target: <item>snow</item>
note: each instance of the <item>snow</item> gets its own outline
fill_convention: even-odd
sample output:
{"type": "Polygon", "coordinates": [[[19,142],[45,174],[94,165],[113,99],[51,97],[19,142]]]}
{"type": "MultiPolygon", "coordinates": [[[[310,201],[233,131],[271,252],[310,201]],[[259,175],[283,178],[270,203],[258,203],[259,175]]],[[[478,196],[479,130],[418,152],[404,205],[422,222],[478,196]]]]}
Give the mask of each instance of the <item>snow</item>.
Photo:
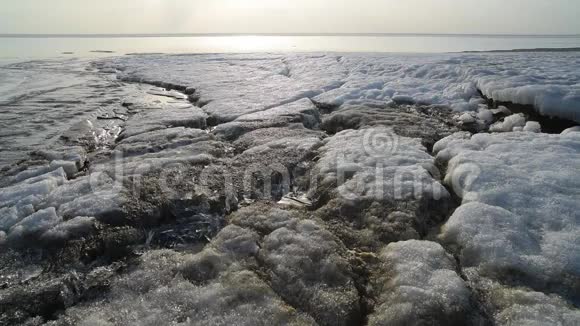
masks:
{"type": "Polygon", "coordinates": [[[245,55],[211,55],[150,56],[144,57],[140,56],[120,58],[106,64],[113,66],[123,67],[124,71],[119,77],[124,80],[145,82],[161,86],[178,85],[195,89],[196,101],[212,119],[221,122],[231,121],[241,115],[261,111],[295,101],[305,97],[313,97],[327,90],[340,86],[342,77],[346,77],[346,70],[337,64],[337,56],[313,55],[305,55],[293,57],[263,54],[249,54],[245,55]],[[152,58],[157,64],[152,66],[149,63],[152,58]],[[168,76],[167,71],[176,72],[168,76]]]}
{"type": "Polygon", "coordinates": [[[358,294],[351,276],[351,272],[345,257],[346,251],[331,233],[323,228],[318,221],[300,220],[297,212],[256,205],[243,208],[232,215],[231,220],[234,224],[223,229],[201,253],[195,255],[184,267],[184,276],[196,282],[205,282],[209,280],[219,279],[221,275],[230,271],[248,268],[258,263],[266,271],[271,282],[272,289],[291,305],[306,312],[323,325],[347,325],[358,312],[358,294]],[[262,237],[255,231],[267,234],[262,237]]]}
{"type": "Polygon", "coordinates": [[[488,123],[492,121],[493,121],[493,112],[486,107],[488,106],[481,107],[480,105],[477,115],[478,119],[488,123]]]}
{"type": "Polygon", "coordinates": [[[580,158],[580,134],[553,135],[524,132],[497,134],[477,134],[469,138],[456,135],[443,140],[435,146],[440,161],[447,162],[447,172],[445,180],[462,199],[462,204],[442,227],[440,238],[443,242],[456,247],[463,270],[470,275],[472,282],[483,277],[509,284],[515,272],[518,276],[517,286],[521,284],[533,289],[557,293],[567,300],[576,300],[580,275],[580,256],[576,248],[580,245],[579,202],[580,177],[577,172],[580,158]]]}
{"type": "Polygon", "coordinates": [[[284,227],[276,230],[268,235],[264,240],[261,253],[265,263],[269,268],[273,288],[292,305],[301,307],[318,320],[324,320],[324,324],[331,325],[339,325],[344,324],[356,313],[359,297],[350,274],[347,261],[341,255],[342,248],[336,241],[333,235],[313,221],[295,221],[284,227]]]}
{"type": "MultiPolygon", "coordinates": [[[[477,104],[477,110],[462,113],[458,113],[455,117],[458,125],[470,130],[476,131],[480,131],[487,130],[489,126],[494,120],[494,111],[490,110],[486,104],[477,104]]],[[[477,101],[472,101],[475,103],[477,101]]]]}
{"type": "Polygon", "coordinates": [[[541,292],[527,291],[515,288],[505,288],[495,284],[491,287],[491,301],[497,307],[498,313],[494,315],[495,322],[500,325],[529,325],[533,326],[552,325],[577,325],[580,321],[580,312],[569,304],[557,297],[547,295],[541,292]]]}
{"type": "Polygon", "coordinates": [[[580,126],[574,126],[576,127],[572,127],[567,129],[561,132],[563,133],[560,133],[564,135],[566,134],[574,132],[580,132],[580,126]]]}
{"type": "Polygon", "coordinates": [[[292,211],[280,209],[259,210],[257,215],[255,211],[246,208],[242,208],[231,216],[230,221],[234,224],[246,228],[251,228],[262,234],[269,234],[278,229],[280,229],[290,225],[293,221],[294,215],[292,211]]]}
{"type": "Polygon", "coordinates": [[[166,250],[152,250],[139,257],[140,263],[128,273],[120,275],[111,280],[111,291],[104,294],[106,299],[69,308],[58,320],[74,324],[82,319],[99,323],[130,324],[144,321],[165,324],[188,320],[197,325],[348,325],[357,316],[359,296],[353,282],[346,258],[347,252],[331,233],[327,231],[317,221],[301,220],[301,213],[257,205],[246,207],[233,214],[233,221],[242,222],[246,227],[233,223],[221,230],[204,249],[194,255],[166,250]],[[266,282],[257,274],[257,270],[265,271],[270,282],[266,282]],[[269,229],[264,235],[260,235],[257,231],[269,229]]]}
{"type": "Polygon", "coordinates": [[[341,215],[341,226],[338,232],[346,238],[361,247],[376,250],[384,243],[401,240],[416,239],[428,228],[428,224],[439,219],[446,212],[449,193],[438,180],[434,159],[421,143],[421,139],[399,136],[390,128],[378,126],[354,130],[344,130],[324,140],[324,145],[318,149],[318,160],[315,165],[311,177],[316,183],[309,193],[309,198],[326,198],[325,205],[318,210],[322,218],[331,220],[341,215]]]}
{"type": "Polygon", "coordinates": [[[580,103],[580,74],[568,68],[580,62],[578,55],[574,53],[511,53],[507,54],[443,54],[423,55],[401,54],[367,54],[315,55],[299,54],[277,55],[252,55],[140,56],[116,59],[106,64],[122,68],[121,79],[147,82],[158,85],[173,84],[196,90],[196,96],[206,112],[220,121],[231,121],[240,115],[263,110],[305,97],[310,97],[319,102],[332,105],[357,104],[376,101],[385,102],[449,105],[458,111],[478,110],[479,89],[486,97],[499,101],[533,106],[541,114],[580,121],[577,111],[580,103]],[[166,77],[166,70],[176,71],[174,75],[166,77]],[[241,76],[253,76],[244,80],[241,76]],[[157,65],[150,65],[153,60],[157,65]]]}
{"type": "Polygon", "coordinates": [[[528,121],[525,126],[524,125],[523,131],[529,132],[540,133],[541,131],[541,127],[540,123],[533,121],[528,121]]]}
{"type": "Polygon", "coordinates": [[[433,198],[440,198],[449,195],[443,186],[431,178],[429,171],[435,171],[433,159],[426,151],[419,139],[398,136],[391,128],[378,127],[356,130],[345,130],[325,140],[325,144],[320,150],[321,157],[317,164],[322,187],[334,184],[338,185],[337,191],[346,199],[360,201],[369,198],[381,199],[386,198],[404,199],[415,195],[433,198]],[[410,181],[400,183],[396,181],[403,176],[412,176],[410,181]],[[423,185],[424,189],[417,189],[417,185],[423,185]]]}
{"type": "Polygon", "coordinates": [[[454,133],[440,140],[435,144],[433,148],[433,152],[436,156],[436,159],[441,162],[447,162],[454,156],[458,154],[461,150],[468,149],[477,149],[479,148],[478,144],[475,144],[465,141],[471,139],[472,133],[463,131],[454,133]]]}
{"type": "Polygon", "coordinates": [[[140,257],[139,267],[126,274],[114,278],[111,282],[111,291],[105,295],[107,300],[69,308],[59,319],[59,323],[71,324],[120,325],[136,324],[151,325],[182,323],[200,325],[242,325],[246,326],[261,325],[317,325],[311,318],[286,305],[257,274],[249,270],[239,270],[234,267],[214,281],[195,284],[183,279],[179,272],[192,256],[168,250],[153,250],[140,257]]]}
{"type": "Polygon", "coordinates": [[[458,120],[465,124],[472,123],[476,122],[476,119],[472,114],[468,113],[464,113],[460,116],[459,116],[458,120]]]}
{"type": "Polygon", "coordinates": [[[501,105],[496,108],[497,109],[492,109],[490,110],[494,115],[497,114],[511,115],[512,113],[508,108],[502,105],[501,105]]]}
{"type": "Polygon", "coordinates": [[[228,222],[207,244],[182,251],[150,250],[148,241],[138,263],[110,278],[110,290],[54,316],[65,324],[139,324],[259,325],[296,324],[345,325],[365,323],[365,300],[374,305],[368,324],[477,324],[483,309],[496,324],[576,324],[580,271],[578,211],[580,142],[577,126],[557,135],[541,134],[541,125],[501,106],[494,110],[488,100],[530,105],[541,114],[579,121],[580,95],[579,53],[456,54],[302,54],[158,55],[105,58],[88,67],[71,62],[30,62],[11,66],[3,79],[16,85],[21,78],[31,89],[0,85],[2,154],[0,201],[0,244],[54,245],[121,227],[141,235],[140,225],[169,223],[182,203],[190,210],[211,210],[228,222]],[[282,181],[260,195],[253,184],[247,188],[248,172],[261,172],[265,180],[281,170],[282,181]],[[282,209],[273,202],[251,202],[272,197],[276,199],[306,196],[315,211],[297,207],[282,209]],[[161,188],[167,172],[176,178],[177,194],[161,188]],[[461,204],[449,217],[452,199],[449,188],[461,199],[461,204]],[[35,70],[49,81],[32,81],[35,70]],[[433,143],[461,128],[481,133],[458,132],[433,143]]]}
{"type": "Polygon", "coordinates": [[[461,278],[456,272],[455,260],[439,244],[428,241],[409,240],[390,244],[382,250],[379,257],[381,264],[381,273],[377,278],[378,287],[380,293],[375,313],[371,314],[369,318],[369,325],[386,325],[451,324],[469,324],[470,312],[470,292],[461,278]]]}
{"type": "Polygon", "coordinates": [[[502,121],[494,124],[490,126],[489,131],[492,132],[507,132],[516,131],[513,129],[520,127],[520,128],[526,126],[526,121],[524,115],[520,113],[521,114],[514,114],[507,117],[502,121]]]}

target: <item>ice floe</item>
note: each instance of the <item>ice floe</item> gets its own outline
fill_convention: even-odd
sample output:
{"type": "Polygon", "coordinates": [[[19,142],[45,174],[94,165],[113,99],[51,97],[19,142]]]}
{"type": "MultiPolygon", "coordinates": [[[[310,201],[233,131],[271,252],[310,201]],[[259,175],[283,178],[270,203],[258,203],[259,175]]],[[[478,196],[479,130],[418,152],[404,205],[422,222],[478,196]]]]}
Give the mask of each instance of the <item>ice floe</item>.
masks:
{"type": "Polygon", "coordinates": [[[376,280],[379,298],[375,313],[371,314],[369,318],[369,325],[412,325],[425,324],[456,325],[477,324],[483,322],[483,317],[473,309],[471,293],[467,286],[458,274],[455,260],[437,243],[427,241],[410,240],[390,244],[382,250],[379,257],[382,264],[381,271],[376,280]]]}
{"type": "Polygon", "coordinates": [[[390,128],[377,126],[355,130],[344,130],[327,139],[319,151],[320,158],[314,168],[317,184],[316,193],[310,194],[312,198],[323,197],[326,203],[320,211],[324,219],[345,216],[343,229],[339,231],[352,241],[362,246],[376,246],[383,242],[418,238],[425,233],[429,223],[438,219],[446,212],[449,193],[433,175],[437,175],[434,160],[421,143],[421,139],[399,136],[390,128]]]}
{"type": "Polygon", "coordinates": [[[274,127],[282,127],[292,123],[300,123],[307,128],[313,128],[318,126],[320,122],[320,115],[318,110],[309,99],[303,99],[298,101],[263,111],[243,115],[230,122],[218,125],[213,132],[214,133],[230,140],[236,139],[245,133],[253,130],[274,127]]]}
{"type": "Polygon", "coordinates": [[[494,124],[490,127],[490,132],[506,132],[515,131],[516,127],[522,129],[526,124],[525,118],[523,114],[514,114],[507,117],[502,121],[494,124]]]}
{"type": "Polygon", "coordinates": [[[576,127],[572,127],[567,129],[563,131],[562,130],[562,134],[566,134],[574,132],[580,132],[580,126],[574,126],[576,127]]]}
{"type": "Polygon", "coordinates": [[[578,251],[580,227],[578,220],[578,191],[580,184],[577,168],[580,157],[580,139],[577,133],[569,133],[565,135],[553,135],[523,132],[498,134],[455,135],[443,140],[435,146],[439,159],[447,164],[447,174],[445,180],[462,199],[463,203],[442,227],[441,240],[457,250],[462,268],[473,282],[482,284],[481,278],[494,280],[508,287],[524,287],[529,291],[538,291],[558,294],[571,302],[577,302],[580,271],[578,251]]]}

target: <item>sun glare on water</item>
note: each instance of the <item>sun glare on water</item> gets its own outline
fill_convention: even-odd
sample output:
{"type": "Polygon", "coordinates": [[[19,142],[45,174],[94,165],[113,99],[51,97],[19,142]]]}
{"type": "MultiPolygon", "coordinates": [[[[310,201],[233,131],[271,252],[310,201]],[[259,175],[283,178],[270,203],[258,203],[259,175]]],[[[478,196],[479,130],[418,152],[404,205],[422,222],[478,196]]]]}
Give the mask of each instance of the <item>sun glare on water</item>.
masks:
{"type": "Polygon", "coordinates": [[[225,37],[203,38],[201,41],[205,47],[222,51],[226,49],[227,52],[252,52],[275,51],[291,50],[292,46],[292,43],[290,39],[285,37],[265,36],[238,36],[234,37],[225,37]]]}

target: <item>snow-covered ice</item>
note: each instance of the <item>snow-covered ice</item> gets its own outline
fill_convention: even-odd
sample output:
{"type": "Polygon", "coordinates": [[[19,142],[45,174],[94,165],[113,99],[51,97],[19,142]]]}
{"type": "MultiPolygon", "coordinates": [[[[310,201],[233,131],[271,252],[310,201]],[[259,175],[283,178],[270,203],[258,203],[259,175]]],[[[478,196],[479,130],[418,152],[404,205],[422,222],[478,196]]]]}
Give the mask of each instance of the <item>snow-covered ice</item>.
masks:
{"type": "Polygon", "coordinates": [[[424,324],[457,325],[475,324],[482,320],[473,309],[471,305],[471,293],[462,279],[456,272],[456,264],[452,256],[447,253],[439,244],[428,241],[409,240],[390,244],[382,250],[379,257],[382,264],[380,273],[375,281],[380,293],[378,306],[375,313],[370,316],[368,325],[413,325],[424,324]]]}
{"type": "Polygon", "coordinates": [[[49,229],[61,222],[62,220],[56,213],[55,209],[51,207],[47,209],[38,211],[30,215],[11,227],[8,233],[8,240],[13,239],[17,240],[36,235],[40,235],[49,229]]]}
{"type": "Polygon", "coordinates": [[[329,231],[325,230],[319,222],[308,220],[299,220],[302,214],[280,209],[264,209],[260,206],[244,208],[233,214],[232,222],[241,226],[227,227],[221,231],[209,247],[191,262],[187,269],[190,273],[194,271],[195,278],[207,276],[207,263],[219,264],[209,271],[233,269],[236,265],[251,266],[257,263],[268,269],[273,289],[290,304],[306,312],[322,325],[346,325],[358,318],[358,295],[351,276],[351,271],[347,261],[347,251],[329,231]],[[218,258],[225,254],[229,255],[229,259],[218,258]],[[255,231],[265,234],[262,239],[255,231]]]}
{"type": "Polygon", "coordinates": [[[42,236],[44,240],[50,242],[59,241],[65,241],[70,239],[74,237],[78,237],[83,236],[89,234],[91,230],[95,224],[95,218],[82,216],[77,216],[65,222],[61,223],[57,225],[45,232],[42,236]]]}
{"type": "Polygon", "coordinates": [[[124,138],[134,136],[146,132],[154,131],[171,127],[178,127],[205,128],[206,124],[206,115],[199,108],[192,106],[173,109],[166,108],[164,109],[150,109],[141,111],[134,117],[127,122],[121,135],[124,138]]]}
{"type": "Polygon", "coordinates": [[[337,64],[337,57],[320,55],[308,55],[297,58],[289,58],[279,55],[236,55],[186,56],[159,56],[154,59],[159,62],[154,66],[149,65],[146,57],[137,56],[132,60],[119,59],[108,64],[123,67],[124,70],[120,77],[124,80],[150,83],[155,85],[164,86],[178,85],[185,89],[189,87],[195,91],[196,100],[213,119],[220,122],[231,121],[241,115],[261,111],[295,101],[305,97],[312,97],[341,85],[341,79],[347,76],[347,71],[337,64]],[[168,76],[167,70],[179,72],[168,76]]]}
{"type": "Polygon", "coordinates": [[[281,127],[293,123],[300,123],[307,128],[313,128],[318,126],[320,122],[319,111],[309,99],[304,99],[262,111],[243,115],[230,122],[218,125],[213,132],[227,139],[236,139],[245,133],[253,130],[274,127],[281,127]]]}
{"type": "Polygon", "coordinates": [[[314,176],[318,183],[312,198],[319,196],[329,201],[320,209],[324,218],[333,218],[337,215],[345,215],[342,231],[347,237],[363,246],[375,247],[381,243],[399,240],[416,239],[425,232],[431,220],[436,220],[447,210],[446,203],[449,198],[449,193],[437,179],[433,178],[436,169],[434,160],[421,143],[421,139],[400,136],[390,128],[377,126],[354,130],[344,130],[325,140],[324,144],[319,150],[319,159],[314,168],[314,176]]]}
{"type": "Polygon", "coordinates": [[[574,52],[548,53],[462,54],[260,54],[140,55],[89,60],[42,60],[0,65],[0,289],[1,323],[63,325],[189,324],[206,325],[498,324],[507,325],[578,324],[579,262],[580,134],[575,126],[553,135],[575,124],[569,121],[554,129],[546,115],[580,122],[580,55],[574,52]]]}
{"type": "Polygon", "coordinates": [[[526,122],[525,118],[523,114],[514,114],[507,117],[502,121],[494,124],[490,127],[490,132],[507,132],[514,131],[515,128],[522,128],[526,126],[526,122]]]}
{"type": "Polygon", "coordinates": [[[574,132],[580,132],[580,126],[577,126],[573,127],[566,129],[563,131],[562,130],[562,134],[566,134],[574,132]]]}
{"type": "Polygon", "coordinates": [[[248,326],[259,325],[317,325],[312,318],[286,305],[280,298],[254,271],[233,266],[216,279],[206,283],[194,284],[184,279],[178,271],[187,266],[187,262],[193,258],[189,255],[167,250],[150,251],[140,258],[140,267],[124,276],[111,280],[113,291],[107,295],[107,301],[69,308],[58,321],[53,321],[50,325],[91,324],[119,325],[136,324],[158,325],[176,323],[202,325],[244,325],[248,326]]]}
{"type": "Polygon", "coordinates": [[[523,126],[523,131],[532,132],[538,133],[541,132],[541,127],[540,123],[533,121],[528,121],[524,127],[523,126]]]}
{"type": "Polygon", "coordinates": [[[580,121],[578,110],[580,103],[579,74],[571,67],[580,63],[580,59],[576,53],[513,53],[509,54],[389,55],[354,54],[328,55],[215,55],[141,57],[119,58],[109,65],[123,67],[122,78],[126,80],[139,81],[160,85],[164,82],[195,90],[200,103],[210,105],[204,110],[217,119],[229,121],[242,114],[263,110],[304,97],[314,97],[314,101],[334,105],[349,103],[354,104],[373,101],[407,103],[448,105],[459,111],[477,110],[479,91],[489,98],[499,101],[533,106],[542,114],[580,121]],[[176,71],[175,75],[167,77],[165,72],[169,69],[176,71]],[[148,63],[154,59],[158,65],[152,66],[148,63]],[[242,80],[240,76],[252,76],[242,80]]]}
{"type": "Polygon", "coordinates": [[[480,278],[495,280],[509,287],[523,286],[530,290],[556,293],[573,303],[578,301],[580,273],[580,257],[576,249],[580,244],[579,202],[580,177],[578,173],[578,163],[580,159],[580,134],[555,135],[522,132],[499,134],[455,135],[443,140],[435,146],[439,159],[447,164],[447,174],[445,180],[462,199],[462,204],[442,227],[440,238],[444,243],[457,248],[462,268],[473,282],[482,282],[480,278]]]}

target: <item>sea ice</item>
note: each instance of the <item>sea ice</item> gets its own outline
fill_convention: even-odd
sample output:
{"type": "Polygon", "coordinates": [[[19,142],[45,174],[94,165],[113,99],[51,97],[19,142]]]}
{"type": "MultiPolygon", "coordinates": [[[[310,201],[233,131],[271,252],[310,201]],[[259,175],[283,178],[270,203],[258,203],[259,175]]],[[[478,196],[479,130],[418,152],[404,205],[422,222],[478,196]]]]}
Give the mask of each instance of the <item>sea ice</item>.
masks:
{"type": "Polygon", "coordinates": [[[580,134],[555,135],[517,132],[498,134],[477,134],[470,138],[453,136],[443,140],[435,146],[439,161],[448,163],[445,181],[462,199],[462,204],[453,214],[441,229],[440,240],[457,249],[462,269],[469,274],[472,281],[482,278],[487,278],[513,286],[521,285],[544,293],[556,293],[571,301],[578,300],[580,273],[580,257],[576,249],[580,244],[580,225],[578,221],[580,179],[576,171],[580,157],[580,134]]]}
{"type": "Polygon", "coordinates": [[[260,254],[269,270],[273,288],[285,299],[294,306],[299,307],[315,318],[320,324],[329,325],[347,325],[356,320],[358,313],[359,295],[350,276],[351,272],[347,261],[344,257],[346,251],[337,242],[333,235],[313,221],[303,221],[293,220],[284,227],[274,231],[265,237],[260,254]]]}
{"type": "Polygon", "coordinates": [[[284,57],[279,55],[257,54],[244,54],[246,55],[186,56],[155,56],[155,60],[159,60],[160,65],[152,66],[147,63],[147,58],[139,56],[114,60],[111,64],[125,68],[120,75],[120,79],[143,82],[165,87],[178,86],[187,91],[188,86],[196,92],[189,96],[209,114],[211,119],[220,122],[231,121],[241,115],[261,111],[293,102],[306,97],[313,97],[327,90],[340,86],[342,77],[346,76],[346,71],[337,61],[337,56],[311,55],[295,55],[284,57]],[[168,76],[166,72],[173,69],[180,72],[168,76]]]}
{"type": "Polygon", "coordinates": [[[380,293],[375,311],[369,318],[369,325],[416,325],[425,324],[458,325],[474,324],[475,318],[482,318],[472,311],[471,302],[471,294],[465,283],[456,272],[456,265],[454,259],[439,244],[428,241],[409,240],[390,244],[381,251],[379,258],[381,262],[381,271],[374,282],[378,285],[376,290],[380,293]]]}
{"type": "Polygon", "coordinates": [[[557,296],[552,296],[539,292],[529,291],[519,288],[506,288],[494,282],[489,288],[491,302],[497,312],[492,316],[497,325],[524,325],[528,326],[559,325],[568,326],[577,325],[580,321],[580,311],[557,296]]]}
{"type": "Polygon", "coordinates": [[[173,323],[204,325],[242,325],[246,326],[261,325],[317,325],[312,318],[286,305],[256,273],[246,269],[240,269],[233,266],[218,278],[209,282],[194,284],[184,279],[179,272],[192,256],[168,250],[152,250],[141,257],[139,267],[124,275],[112,279],[111,292],[105,295],[106,301],[97,301],[70,308],[49,325],[69,325],[82,323],[96,325],[117,325],[138,324],[155,325],[173,323]]]}
{"type": "Polygon", "coordinates": [[[524,127],[523,126],[523,131],[529,132],[540,133],[541,131],[541,124],[535,121],[528,121],[524,127]]]}
{"type": "Polygon", "coordinates": [[[124,129],[119,138],[126,138],[147,132],[173,127],[184,127],[201,129],[206,127],[206,115],[198,108],[193,106],[189,106],[184,108],[167,109],[144,110],[131,117],[124,126],[124,129]]]}
{"type": "Polygon", "coordinates": [[[287,302],[312,316],[320,325],[346,325],[358,319],[358,302],[359,296],[351,276],[351,271],[346,258],[348,252],[333,235],[322,227],[318,222],[310,220],[300,220],[301,214],[295,211],[272,208],[258,204],[243,208],[231,215],[231,219],[234,224],[223,229],[201,253],[195,255],[183,268],[184,276],[196,282],[207,282],[213,280],[220,280],[221,275],[249,268],[257,264],[268,273],[272,289],[287,302]],[[260,236],[257,231],[265,235],[260,236]]]}
{"type": "Polygon", "coordinates": [[[387,242],[419,238],[422,233],[426,232],[427,225],[438,219],[446,212],[449,193],[432,175],[436,175],[433,157],[427,153],[420,139],[399,136],[390,128],[378,126],[356,130],[346,130],[324,140],[324,144],[319,150],[319,159],[314,168],[314,173],[318,182],[316,189],[310,194],[311,198],[323,197],[329,200],[319,211],[325,219],[343,215],[344,226],[338,231],[351,241],[363,247],[375,247],[382,242],[387,242]]]}
{"type": "Polygon", "coordinates": [[[561,132],[563,133],[560,134],[566,134],[574,132],[580,132],[580,126],[574,126],[576,127],[572,127],[567,129],[561,132]]]}
{"type": "Polygon", "coordinates": [[[320,122],[320,118],[318,110],[309,99],[303,99],[298,101],[263,111],[243,115],[230,122],[218,125],[212,133],[222,136],[226,139],[233,140],[238,138],[243,134],[253,130],[266,128],[286,126],[291,123],[300,123],[307,128],[313,128],[318,126],[320,122]]]}
{"type": "Polygon", "coordinates": [[[123,224],[127,221],[124,220],[125,214],[123,208],[127,201],[126,197],[122,192],[110,190],[104,190],[102,191],[95,191],[89,194],[77,197],[71,201],[60,205],[58,212],[61,216],[68,218],[73,218],[77,216],[95,216],[99,221],[115,225],[116,224],[123,224]]]}
{"type": "Polygon", "coordinates": [[[13,225],[17,223],[25,217],[34,214],[34,207],[29,204],[27,205],[19,205],[8,207],[0,208],[0,230],[4,231],[8,231],[13,225]]]}
{"type": "Polygon", "coordinates": [[[525,126],[526,122],[525,118],[523,114],[514,114],[507,117],[502,121],[494,124],[489,127],[490,132],[508,132],[512,131],[516,128],[521,128],[525,126]]]}
{"type": "MultiPolygon", "coordinates": [[[[463,325],[481,323],[480,311],[497,324],[577,324],[580,269],[578,216],[580,140],[574,127],[559,135],[540,134],[541,126],[502,106],[490,110],[491,101],[528,105],[542,114],[578,121],[579,94],[578,53],[448,54],[300,54],[162,55],[117,57],[92,61],[91,69],[100,67],[107,75],[87,70],[86,62],[36,61],[11,66],[5,79],[16,80],[24,76],[32,90],[1,92],[0,136],[9,140],[0,146],[11,164],[30,150],[30,159],[0,169],[0,243],[52,244],[42,250],[57,250],[58,265],[46,259],[42,268],[33,267],[27,282],[13,281],[1,289],[3,303],[22,299],[10,308],[15,321],[42,322],[50,314],[52,325],[90,324],[329,325],[372,324],[442,323],[463,325]],[[186,247],[194,253],[152,249],[169,221],[196,220],[200,216],[216,230],[206,247],[186,247]],[[96,300],[89,286],[101,267],[93,267],[111,258],[131,268],[109,274],[96,300]],[[316,211],[277,209],[273,203],[288,194],[306,194],[316,211]],[[452,198],[441,182],[440,168],[446,168],[444,181],[463,201],[438,232],[440,223],[447,219],[452,198]],[[123,127],[121,137],[102,147],[96,145],[111,120],[114,135],[123,127]],[[48,81],[34,81],[28,69],[53,72],[48,81]],[[503,120],[489,127],[492,134],[453,133],[461,128],[479,133],[499,118],[503,120]],[[222,219],[210,217],[235,211],[238,205],[245,206],[225,218],[230,224],[220,230],[222,219]],[[112,71],[123,81],[148,83],[159,87],[110,81],[112,71]],[[71,240],[80,243],[66,250],[51,246],[71,240]],[[85,264],[87,251],[108,252],[85,264]],[[146,252],[136,259],[116,259],[136,250],[146,252]],[[426,238],[439,240],[455,258],[434,242],[408,240],[426,238]],[[153,228],[146,240],[140,227],[153,228]],[[159,184],[175,175],[174,184],[159,184]],[[65,269],[76,271],[60,276],[65,269]]],[[[205,233],[188,224],[179,230],[204,238],[205,233]]]]}
{"type": "Polygon", "coordinates": [[[115,148],[118,151],[122,152],[125,157],[129,156],[142,155],[147,153],[158,152],[163,150],[172,149],[184,146],[211,140],[210,136],[206,131],[199,129],[194,129],[181,127],[177,127],[145,132],[122,139],[115,148]]]}
{"type": "Polygon", "coordinates": [[[58,187],[59,183],[57,180],[50,178],[35,183],[29,184],[24,183],[18,184],[5,188],[0,189],[0,207],[12,206],[20,200],[29,196],[45,196],[58,187]]]}
{"type": "Polygon", "coordinates": [[[375,126],[390,127],[398,135],[413,138],[420,138],[423,145],[430,147],[438,140],[443,137],[448,135],[455,128],[449,126],[448,122],[452,119],[450,110],[436,107],[424,107],[391,105],[383,106],[366,105],[344,105],[330,114],[325,116],[322,123],[321,128],[326,131],[333,134],[346,129],[359,129],[366,126],[371,127],[375,126]]]}
{"type": "Polygon", "coordinates": [[[430,56],[405,54],[380,54],[307,55],[303,54],[281,55],[249,54],[241,55],[153,56],[135,56],[110,60],[109,64],[123,68],[119,77],[126,80],[144,82],[167,87],[181,85],[177,88],[195,90],[193,97],[213,119],[221,122],[230,121],[241,115],[266,109],[308,97],[319,103],[336,107],[343,104],[384,103],[443,105],[451,107],[458,111],[477,111],[480,103],[480,92],[490,99],[532,106],[541,114],[579,121],[580,117],[576,110],[580,101],[579,74],[561,70],[577,60],[577,53],[511,53],[507,54],[435,54],[430,56]],[[169,77],[166,71],[175,71],[169,77]]]}
{"type": "Polygon", "coordinates": [[[56,225],[62,221],[62,217],[58,217],[54,208],[49,208],[47,209],[38,211],[26,217],[9,229],[8,236],[8,241],[17,241],[26,237],[39,236],[45,231],[56,225]]]}
{"type": "Polygon", "coordinates": [[[65,241],[73,238],[77,238],[88,234],[93,228],[96,220],[92,217],[83,217],[79,216],[59,224],[45,232],[40,239],[51,242],[56,241],[65,241]]]}

